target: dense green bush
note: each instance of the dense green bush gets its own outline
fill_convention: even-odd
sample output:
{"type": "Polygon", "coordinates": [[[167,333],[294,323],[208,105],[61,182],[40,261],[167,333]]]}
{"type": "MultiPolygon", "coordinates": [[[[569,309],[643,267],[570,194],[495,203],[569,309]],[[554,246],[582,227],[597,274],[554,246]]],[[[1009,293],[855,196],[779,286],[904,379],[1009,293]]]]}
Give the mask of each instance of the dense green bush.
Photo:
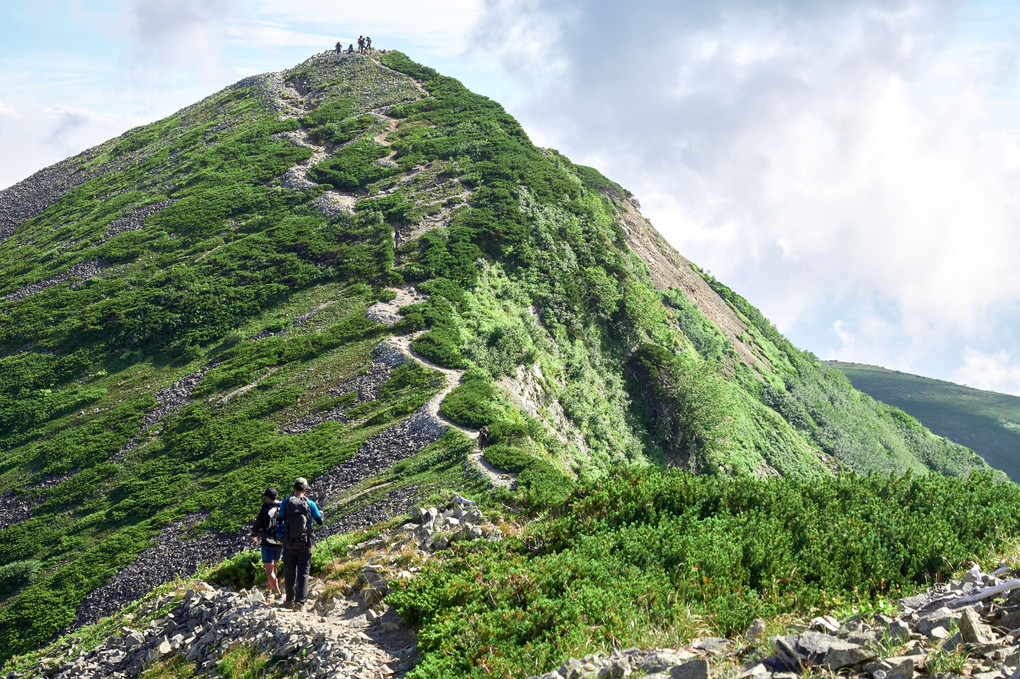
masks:
{"type": "Polygon", "coordinates": [[[461,383],[446,396],[441,404],[440,411],[442,415],[457,424],[476,429],[486,425],[492,425],[501,418],[503,410],[497,404],[497,391],[485,375],[476,371],[465,374],[461,383]]]}
{"type": "Polygon", "coordinates": [[[386,147],[367,141],[352,144],[344,149],[343,153],[316,165],[309,172],[309,176],[317,182],[329,184],[338,190],[350,191],[362,188],[368,184],[393,174],[394,170],[372,162],[389,154],[386,147]]]}
{"type": "Polygon", "coordinates": [[[10,562],[0,566],[0,597],[8,596],[34,581],[44,565],[36,559],[10,562]]]}
{"type": "Polygon", "coordinates": [[[643,402],[650,427],[671,458],[671,463],[684,465],[687,469],[709,471],[717,466],[719,449],[725,444],[727,418],[731,416],[733,405],[729,397],[728,387],[712,369],[711,365],[687,354],[674,355],[655,345],[643,344],[628,358],[628,365],[635,382],[635,389],[643,402]]]}

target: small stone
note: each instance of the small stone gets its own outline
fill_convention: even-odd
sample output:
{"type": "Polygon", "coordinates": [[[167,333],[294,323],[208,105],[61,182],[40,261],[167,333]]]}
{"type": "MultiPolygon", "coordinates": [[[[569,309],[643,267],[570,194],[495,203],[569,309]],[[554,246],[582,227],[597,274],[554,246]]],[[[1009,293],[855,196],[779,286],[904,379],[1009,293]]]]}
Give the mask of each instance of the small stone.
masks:
{"type": "Polygon", "coordinates": [[[891,668],[887,671],[887,675],[886,679],[912,679],[916,668],[922,667],[924,660],[924,656],[897,657],[890,658],[886,661],[891,668]]]}
{"type": "Polygon", "coordinates": [[[771,675],[771,673],[767,667],[762,663],[757,663],[740,674],[737,679],[765,679],[771,675]]]}
{"type": "Polygon", "coordinates": [[[743,638],[745,642],[749,642],[755,639],[763,633],[765,629],[765,624],[763,620],[759,618],[755,618],[752,622],[746,632],[744,633],[743,638]]]}
{"type": "Polygon", "coordinates": [[[713,654],[718,654],[727,651],[731,645],[728,639],[716,637],[708,637],[693,644],[693,649],[713,654]]]}
{"type": "Polygon", "coordinates": [[[840,627],[838,621],[831,616],[820,616],[814,618],[809,621],[808,626],[811,629],[820,632],[830,632],[834,633],[839,631],[840,627]]]}

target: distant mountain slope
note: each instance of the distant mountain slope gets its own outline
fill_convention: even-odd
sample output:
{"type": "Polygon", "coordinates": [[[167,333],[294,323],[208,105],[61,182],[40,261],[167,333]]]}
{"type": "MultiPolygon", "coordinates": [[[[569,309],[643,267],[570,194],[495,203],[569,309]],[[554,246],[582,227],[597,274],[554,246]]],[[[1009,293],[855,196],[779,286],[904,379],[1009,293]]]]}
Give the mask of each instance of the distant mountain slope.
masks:
{"type": "Polygon", "coordinates": [[[24,650],[73,624],[95,619],[150,586],[238,548],[263,488],[307,476],[336,533],[410,504],[423,492],[484,487],[484,463],[517,475],[519,491],[539,500],[550,487],[609,476],[625,465],[675,466],[719,476],[779,475],[814,479],[840,470],[964,474],[988,467],[971,451],[930,433],[912,418],[857,391],[844,376],[791,345],[752,305],[675,252],[639,213],[631,194],[598,172],[534,144],[503,107],[397,52],[383,55],[318,54],[290,70],[250,77],[152,125],[142,126],[0,192],[0,452],[0,655],[24,650]],[[492,427],[492,443],[480,462],[471,436],[482,424],[492,427]]]}
{"type": "Polygon", "coordinates": [[[900,372],[864,364],[829,361],[825,364],[846,374],[856,388],[881,401],[897,407],[916,418],[927,428],[975,451],[994,467],[1003,471],[1015,482],[1020,482],[1020,397],[975,389],[945,381],[900,372]]]}

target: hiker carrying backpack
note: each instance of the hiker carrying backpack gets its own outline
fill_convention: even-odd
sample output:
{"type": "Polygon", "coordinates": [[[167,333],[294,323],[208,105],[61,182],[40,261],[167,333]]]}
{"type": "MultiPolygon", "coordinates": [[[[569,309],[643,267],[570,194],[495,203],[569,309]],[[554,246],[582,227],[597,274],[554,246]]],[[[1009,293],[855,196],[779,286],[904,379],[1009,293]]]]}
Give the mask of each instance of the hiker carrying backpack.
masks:
{"type": "Polygon", "coordinates": [[[279,518],[279,508],[278,493],[276,488],[270,487],[263,492],[263,502],[252,530],[251,536],[253,541],[261,539],[261,554],[263,566],[267,577],[267,588],[270,595],[279,596],[281,592],[277,576],[277,564],[281,559],[283,547],[277,536],[277,529],[279,518]]]}
{"type": "Polygon", "coordinates": [[[307,498],[308,484],[305,478],[297,478],[293,485],[294,494],[284,499],[280,506],[279,512],[281,521],[278,533],[282,539],[284,549],[283,553],[286,593],[285,605],[299,611],[306,601],[312,549],[312,520],[322,527],[323,522],[322,513],[313,501],[307,498]]]}

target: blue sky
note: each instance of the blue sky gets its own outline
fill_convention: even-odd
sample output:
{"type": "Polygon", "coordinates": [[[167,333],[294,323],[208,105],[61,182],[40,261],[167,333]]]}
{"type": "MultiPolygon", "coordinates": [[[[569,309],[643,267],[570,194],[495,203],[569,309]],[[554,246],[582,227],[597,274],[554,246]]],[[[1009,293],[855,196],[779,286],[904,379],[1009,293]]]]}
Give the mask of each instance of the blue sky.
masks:
{"type": "Polygon", "coordinates": [[[798,345],[822,357],[867,362],[1020,395],[1020,4],[1014,2],[739,0],[665,0],[619,3],[590,0],[487,0],[355,2],[340,0],[25,0],[2,0],[0,18],[0,188],[131,127],[163,117],[247,75],[290,67],[337,42],[371,34],[377,47],[397,48],[503,103],[539,145],[557,148],[577,162],[593,165],[637,194],[645,213],[677,249],[749,299],[798,345]]]}

